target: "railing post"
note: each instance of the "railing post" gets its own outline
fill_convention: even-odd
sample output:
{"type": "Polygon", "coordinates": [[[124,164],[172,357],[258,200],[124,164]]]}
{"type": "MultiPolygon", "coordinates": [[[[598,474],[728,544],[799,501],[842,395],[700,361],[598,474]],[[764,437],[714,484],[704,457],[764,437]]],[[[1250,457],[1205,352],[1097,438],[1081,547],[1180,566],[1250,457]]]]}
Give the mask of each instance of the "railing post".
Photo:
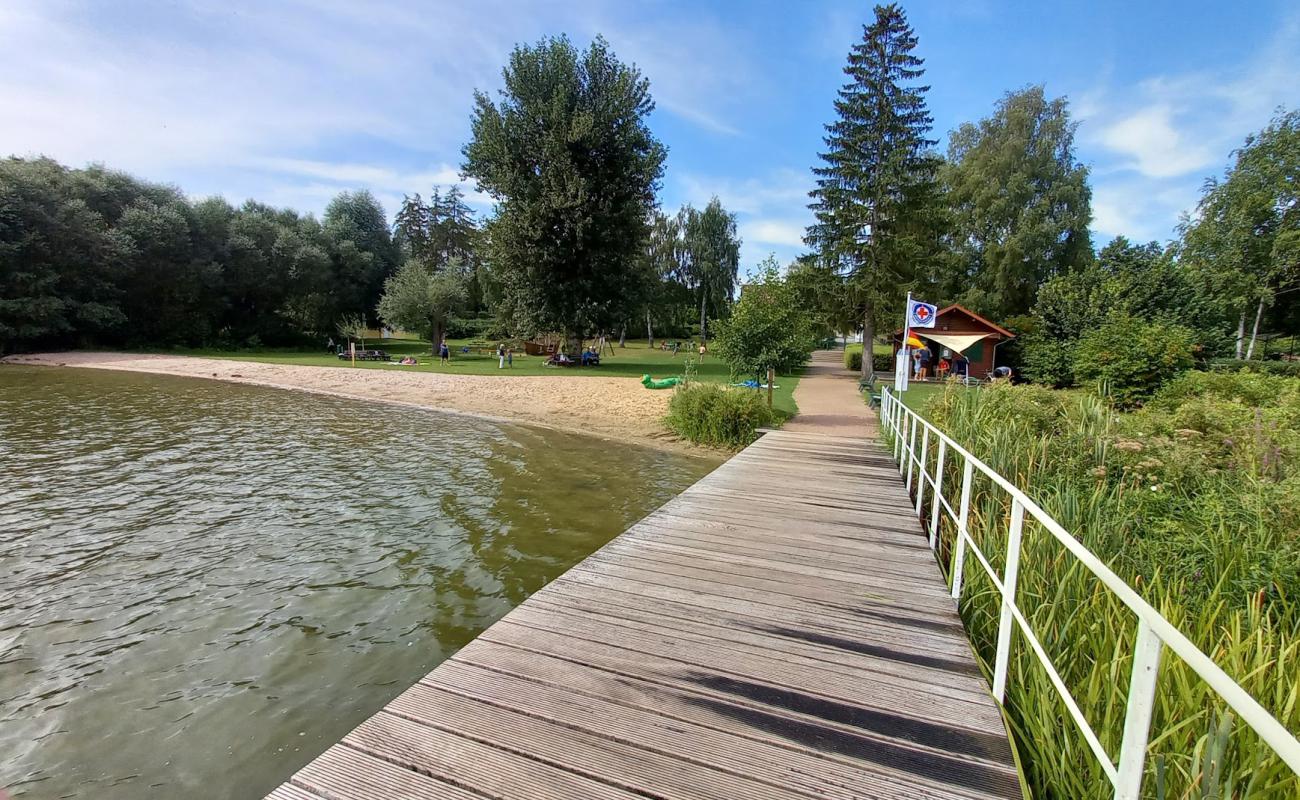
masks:
{"type": "Polygon", "coordinates": [[[1144,773],[1150,725],[1153,712],[1159,665],[1163,644],[1151,627],[1143,620],[1139,619],[1122,740],[1120,750],[1114,796],[1117,800],[1138,800],[1144,773]]]}
{"type": "Polygon", "coordinates": [[[902,430],[897,442],[898,452],[896,457],[899,463],[899,468],[900,476],[905,472],[905,461],[903,457],[906,453],[906,437],[913,424],[912,419],[905,409],[899,409],[902,414],[902,430]]]}
{"type": "Polygon", "coordinates": [[[965,538],[968,534],[967,529],[973,477],[973,465],[968,456],[964,464],[959,515],[952,569],[952,583],[951,596],[959,601],[961,595],[965,549],[965,538]]]}
{"type": "Polygon", "coordinates": [[[912,485],[912,480],[915,457],[916,431],[919,426],[919,419],[913,418],[909,430],[909,438],[907,452],[906,489],[910,492],[912,485]]]}
{"type": "Polygon", "coordinates": [[[903,428],[906,423],[906,417],[901,408],[896,408],[896,414],[894,428],[894,438],[895,440],[893,445],[895,460],[899,463],[900,475],[902,470],[901,454],[901,441],[903,433],[903,428]]]}
{"type": "Polygon", "coordinates": [[[928,445],[929,433],[928,428],[922,427],[922,439],[920,459],[918,470],[916,508],[916,512],[919,518],[922,513],[926,483],[926,470],[928,455],[928,445]]]}
{"type": "Polygon", "coordinates": [[[937,542],[939,517],[941,509],[943,472],[946,452],[946,440],[940,438],[936,466],[934,492],[932,498],[932,505],[929,535],[929,544],[932,550],[936,548],[937,542]]]}
{"type": "Polygon", "coordinates": [[[1024,513],[1024,508],[1019,499],[1013,498],[1007,547],[1006,563],[1002,583],[1002,593],[1001,612],[996,647],[995,669],[992,687],[994,696],[999,703],[1003,703],[1007,677],[1011,639],[1013,634],[1013,624],[1012,610],[1015,600],[1024,513]]]}

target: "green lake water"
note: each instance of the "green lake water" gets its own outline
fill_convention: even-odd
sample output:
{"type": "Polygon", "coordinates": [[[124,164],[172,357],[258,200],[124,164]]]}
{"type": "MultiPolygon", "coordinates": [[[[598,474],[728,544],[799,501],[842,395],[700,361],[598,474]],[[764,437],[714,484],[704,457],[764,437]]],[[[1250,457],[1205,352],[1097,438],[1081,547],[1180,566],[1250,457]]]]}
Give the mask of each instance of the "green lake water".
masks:
{"type": "Polygon", "coordinates": [[[199,380],[72,369],[0,366],[0,783],[16,798],[259,798],[518,603],[713,468],[712,462],[583,437],[385,405],[199,380]]]}

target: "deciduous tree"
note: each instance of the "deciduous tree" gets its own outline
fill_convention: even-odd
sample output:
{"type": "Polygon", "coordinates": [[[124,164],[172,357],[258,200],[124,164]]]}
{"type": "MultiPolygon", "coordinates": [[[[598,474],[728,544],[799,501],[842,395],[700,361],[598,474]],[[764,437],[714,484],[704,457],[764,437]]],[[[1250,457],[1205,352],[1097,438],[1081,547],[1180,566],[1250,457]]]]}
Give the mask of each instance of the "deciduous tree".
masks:
{"type": "Polygon", "coordinates": [[[1089,230],[1091,215],[1087,168],[1078,161],[1073,148],[1076,125],[1070,119],[1065,98],[1046,99],[1042,85],[1006,94],[990,118],[961,125],[951,136],[947,161],[942,176],[951,217],[950,253],[943,276],[944,294],[994,319],[1029,312],[1039,285],[1053,276],[1085,266],[1094,258],[1089,230]]]}
{"type": "Polygon", "coordinates": [[[514,48],[503,74],[504,87],[495,101],[482,91],[475,95],[471,141],[464,149],[464,172],[497,202],[497,214],[487,225],[487,249],[495,278],[501,282],[503,311],[523,333],[559,329],[571,339],[588,332],[612,330],[625,315],[624,300],[641,279],[637,262],[645,243],[649,219],[666,152],[645,121],[654,106],[647,81],[635,67],[620,62],[599,36],[581,53],[564,36],[514,48]]]}

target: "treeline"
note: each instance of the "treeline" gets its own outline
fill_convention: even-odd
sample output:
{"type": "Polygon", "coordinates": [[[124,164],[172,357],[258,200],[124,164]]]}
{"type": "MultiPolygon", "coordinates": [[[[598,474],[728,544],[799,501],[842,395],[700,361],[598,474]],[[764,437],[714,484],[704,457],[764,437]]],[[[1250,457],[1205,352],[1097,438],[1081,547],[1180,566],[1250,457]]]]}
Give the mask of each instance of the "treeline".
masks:
{"type": "Polygon", "coordinates": [[[1129,340],[1151,339],[1158,347],[1184,341],[1199,358],[1255,356],[1261,331],[1297,332],[1300,321],[1300,208],[1296,194],[1300,169],[1300,112],[1280,112],[1265,130],[1248,138],[1222,179],[1211,179],[1194,214],[1182,222],[1176,242],[1138,244],[1119,237],[1096,253],[1089,229],[1092,215],[1088,170],[1077,157],[1068,103],[1036,86],[1006,93],[989,117],[954,130],[942,154],[932,133],[917,37],[898,5],[877,6],[875,18],[850,52],[819,167],[812,206],[816,219],[806,238],[814,252],[798,265],[807,286],[818,287],[816,313],[828,329],[865,331],[868,338],[897,327],[906,292],[940,303],[959,303],[1022,334],[1015,344],[998,352],[1032,378],[1062,387],[1105,375],[1079,375],[1076,365],[1100,329],[1129,340]]]}
{"type": "Polygon", "coordinates": [[[380,204],[368,192],[342,193],[331,201],[321,219],[251,201],[237,208],[217,197],[192,202],[174,187],[150,183],[98,166],[72,170],[47,158],[0,160],[0,349],[7,351],[34,346],[137,345],[208,345],[245,346],[292,344],[333,330],[338,319],[349,314],[373,316],[385,279],[395,270],[400,252],[380,204]]]}

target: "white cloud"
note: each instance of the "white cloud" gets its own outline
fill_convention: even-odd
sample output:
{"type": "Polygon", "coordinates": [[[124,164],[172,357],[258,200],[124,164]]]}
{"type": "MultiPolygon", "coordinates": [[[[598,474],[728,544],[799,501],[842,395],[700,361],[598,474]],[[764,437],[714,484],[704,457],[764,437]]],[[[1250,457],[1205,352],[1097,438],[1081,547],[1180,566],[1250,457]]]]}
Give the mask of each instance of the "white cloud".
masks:
{"type": "Polygon", "coordinates": [[[806,226],[801,222],[778,219],[753,219],[740,226],[740,234],[745,242],[794,248],[803,248],[803,237],[806,226]]]}
{"type": "Polygon", "coordinates": [[[1180,215],[1195,208],[1203,179],[1228,165],[1232,150],[1241,145],[1246,135],[1265,126],[1276,107],[1300,105],[1295,75],[1300,74],[1300,16],[1293,16],[1279,24],[1270,42],[1241,64],[1208,71],[1159,75],[1122,87],[1099,85],[1077,94],[1079,117],[1084,120],[1078,137],[1092,169],[1094,230],[1103,235],[1125,235],[1132,239],[1166,240],[1173,236],[1180,215]]]}
{"type": "Polygon", "coordinates": [[[1106,147],[1130,159],[1128,166],[1147,176],[1161,178],[1178,176],[1203,169],[1215,161],[1216,155],[1207,145],[1193,141],[1191,137],[1178,131],[1173,124],[1173,112],[1167,107],[1158,106],[1145,109],[1124,117],[1102,129],[1100,140],[1106,147]]]}
{"type": "MultiPolygon", "coordinates": [[[[96,160],[149,178],[240,198],[268,192],[310,198],[323,186],[364,187],[394,196],[458,181],[459,148],[468,137],[473,89],[494,90],[513,44],[568,29],[579,46],[602,31],[620,58],[639,63],[661,110],[715,134],[734,135],[749,93],[760,91],[742,38],[713,13],[700,13],[678,19],[605,0],[573,0],[562,4],[483,0],[472,5],[439,4],[436,10],[407,2],[354,3],[349,0],[235,0],[217,5],[191,0],[148,6],[8,0],[0,6],[0,154],[48,155],[75,166],[96,160]]],[[[471,200],[485,206],[488,198],[474,194],[471,200]]]]}

